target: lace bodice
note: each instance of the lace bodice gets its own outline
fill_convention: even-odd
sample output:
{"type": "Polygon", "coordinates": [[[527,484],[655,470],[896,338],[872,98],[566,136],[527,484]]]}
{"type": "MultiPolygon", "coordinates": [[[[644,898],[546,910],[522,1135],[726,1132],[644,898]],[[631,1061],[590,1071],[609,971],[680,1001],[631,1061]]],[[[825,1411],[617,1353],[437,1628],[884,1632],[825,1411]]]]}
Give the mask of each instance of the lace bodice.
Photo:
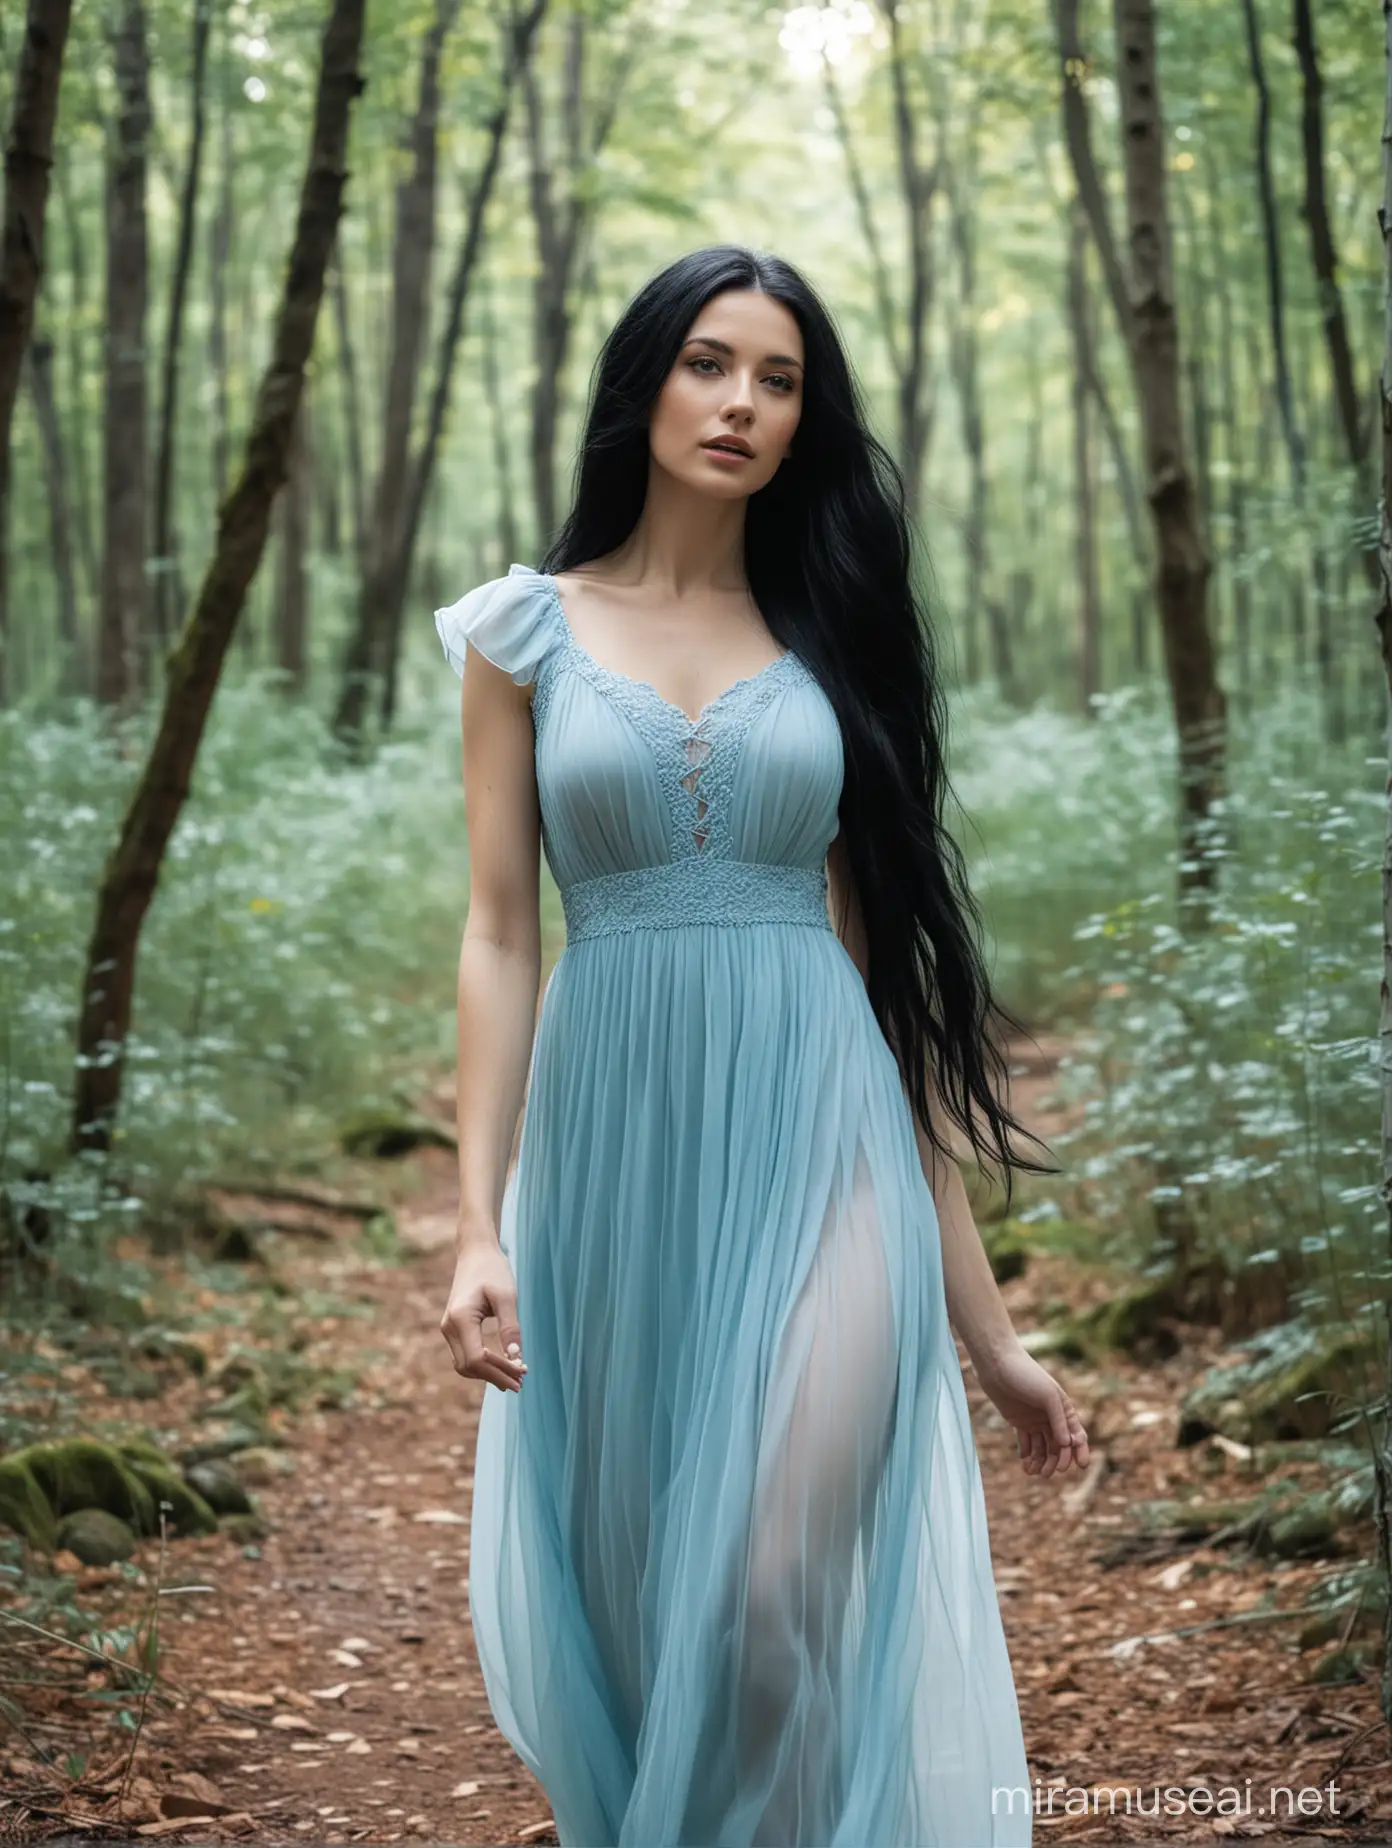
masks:
{"type": "Polygon", "coordinates": [[[631,928],[658,923],[789,921],[826,924],[825,855],[836,828],[843,767],[840,732],[830,702],[801,658],[790,650],[756,673],[736,680],[692,718],[646,683],[596,662],[570,629],[554,578],[518,565],[434,616],[450,664],[463,674],[470,644],[523,684],[531,686],[544,851],[563,898],[571,940],[597,927],[631,928]]]}

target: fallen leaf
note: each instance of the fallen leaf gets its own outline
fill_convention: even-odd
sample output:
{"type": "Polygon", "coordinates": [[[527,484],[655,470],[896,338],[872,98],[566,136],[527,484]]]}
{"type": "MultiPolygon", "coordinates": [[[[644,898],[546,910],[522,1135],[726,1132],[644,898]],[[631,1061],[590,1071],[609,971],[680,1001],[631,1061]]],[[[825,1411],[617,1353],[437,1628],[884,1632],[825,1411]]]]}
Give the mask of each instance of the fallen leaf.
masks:
{"type": "Polygon", "coordinates": [[[516,1839],[520,1842],[529,1841],[542,1834],[555,1829],[555,1824],[553,1819],[549,1817],[541,1821],[531,1824],[519,1831],[516,1839]]]}
{"type": "Polygon", "coordinates": [[[309,1691],[313,1698],[322,1701],[339,1701],[355,1684],[349,1680],[328,1688],[309,1691]]]}
{"type": "Polygon", "coordinates": [[[342,1666],[353,1668],[361,1667],[363,1663],[361,1657],[346,1649],[340,1648],[331,1652],[331,1660],[342,1666]]]}
{"type": "Polygon", "coordinates": [[[326,1738],[329,1743],[345,1744],[350,1742],[358,1736],[352,1731],[336,1731],[328,1734],[326,1738]]]}
{"type": "Polygon", "coordinates": [[[367,1740],[359,1737],[346,1747],[347,1753],[355,1755],[365,1755],[371,1753],[372,1747],[367,1740]]]}
{"type": "Polygon", "coordinates": [[[274,1729],[313,1732],[318,1731],[308,1720],[298,1713],[292,1714],[287,1713],[275,1715],[270,1723],[274,1729]]]}
{"type": "Polygon", "coordinates": [[[477,1794],[480,1788],[480,1783],[476,1780],[462,1782],[455,1787],[450,1794],[454,1799],[465,1798],[477,1794]]]}
{"type": "Polygon", "coordinates": [[[210,1815],[197,1815],[193,1816],[177,1816],[154,1822],[137,1825],[136,1833],[143,1837],[158,1837],[187,1829],[200,1824],[213,1824],[217,1819],[210,1815]]]}
{"type": "Polygon", "coordinates": [[[376,1646],[367,1639],[359,1637],[352,1637],[343,1641],[339,1647],[344,1650],[359,1652],[369,1652],[376,1646]]]}
{"type": "Polygon", "coordinates": [[[419,1512],[412,1517],[413,1522],[420,1524],[459,1525],[468,1525],[468,1517],[453,1510],[437,1509],[419,1512]]]}
{"type": "Polygon", "coordinates": [[[255,1709],[271,1708],[276,1704],[274,1696],[269,1694],[255,1693],[236,1690],[210,1689],[206,1691],[208,1699],[255,1709]]]}

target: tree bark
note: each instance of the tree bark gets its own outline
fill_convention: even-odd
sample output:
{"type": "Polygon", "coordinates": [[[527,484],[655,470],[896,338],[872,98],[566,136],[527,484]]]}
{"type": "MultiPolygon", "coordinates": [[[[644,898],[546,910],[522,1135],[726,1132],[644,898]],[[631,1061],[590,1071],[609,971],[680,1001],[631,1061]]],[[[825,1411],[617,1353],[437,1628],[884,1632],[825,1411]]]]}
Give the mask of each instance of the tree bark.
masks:
{"type": "Polygon", "coordinates": [[[235,214],[231,52],[226,41],[221,47],[218,199],[209,234],[209,361],[213,379],[212,474],[215,506],[220,505],[228,488],[231,463],[231,442],[227,316],[227,283],[235,214]]]}
{"type": "Polygon", "coordinates": [[[583,8],[573,5],[566,19],[559,117],[562,147],[561,161],[552,160],[547,129],[548,116],[530,59],[523,64],[521,74],[526,121],[529,191],[538,257],[533,320],[535,373],[531,410],[530,465],[540,550],[547,546],[559,525],[556,488],[556,442],[574,314],[574,282],[582,266],[582,247],[594,215],[594,200],[587,182],[607,142],[637,49],[637,29],[598,89],[601,97],[587,130],[585,119],[587,101],[586,71],[590,23],[583,8]]]}
{"type": "Polygon", "coordinates": [[[361,574],[366,572],[368,551],[366,474],[362,433],[361,397],[353,332],[350,301],[348,295],[341,237],[335,247],[331,269],[331,284],[335,318],[343,423],[348,471],[348,483],[354,555],[361,574]]]}
{"type": "MultiPolygon", "coordinates": [[[[100,572],[88,434],[89,422],[83,394],[73,390],[68,410],[68,451],[71,463],[72,501],[77,550],[84,592],[94,602],[99,594],[100,572]]],[[[71,183],[71,162],[60,153],[56,170],[70,280],[71,313],[64,318],[68,321],[66,347],[70,377],[75,380],[86,378],[90,371],[86,324],[88,320],[88,272],[83,225],[71,183]]],[[[92,691],[91,660],[82,691],[92,691]]]]}
{"type": "Polygon", "coordinates": [[[148,48],[143,0],[125,0],[113,43],[119,104],[107,169],[106,214],[106,337],[103,443],[103,552],[96,695],[106,705],[128,710],[149,681],[145,570],[147,529],[146,327],[148,272],[146,205],[147,142],[150,126],[148,48]]]}
{"type": "Polygon", "coordinates": [[[28,356],[28,376],[44,458],[45,488],[49,511],[51,552],[58,599],[59,638],[63,654],[59,683],[66,691],[77,692],[87,683],[78,619],[74,565],[75,551],[68,472],[53,383],[53,341],[37,334],[31,340],[28,356]]]}
{"type": "Polygon", "coordinates": [[[4,162],[4,209],[0,229],[0,704],[8,698],[10,640],[9,583],[10,480],[13,420],[44,262],[46,211],[59,89],[70,20],[70,0],[29,0],[4,162]]]}
{"type": "MultiPolygon", "coordinates": [[[[1313,265],[1318,283],[1321,317],[1343,437],[1351,465],[1363,476],[1368,453],[1368,426],[1355,379],[1354,362],[1338,275],[1338,263],[1326,192],[1323,116],[1323,82],[1320,70],[1311,0],[1293,0],[1293,41],[1302,76],[1302,141],[1305,175],[1303,212],[1309,235],[1313,265]]],[[[1377,557],[1368,554],[1376,578],[1377,557]]]]}
{"type": "Polygon", "coordinates": [[[481,304],[482,381],[488,410],[493,461],[498,500],[498,573],[505,574],[512,563],[519,561],[519,542],[511,448],[501,387],[496,346],[496,325],[490,293],[485,289],[481,304]]]}
{"type": "Polygon", "coordinates": [[[440,69],[445,41],[458,16],[459,0],[439,0],[421,46],[417,105],[407,140],[411,166],[397,189],[392,265],[391,339],[384,395],[380,458],[353,627],[346,652],[336,725],[344,735],[355,735],[362,727],[372,682],[386,672],[393,631],[384,596],[400,546],[400,524],[408,486],[409,449],[427,325],[436,230],[440,69]]]}
{"type": "Polygon", "coordinates": [[[495,188],[515,84],[531,57],[535,35],[548,0],[534,0],[527,14],[511,13],[506,34],[506,54],[501,97],[489,123],[483,163],[469,195],[465,227],[447,299],[445,322],[439,341],[435,383],[427,415],[424,442],[410,473],[410,485],[404,508],[400,542],[384,592],[391,615],[393,640],[383,687],[381,718],[384,729],[391,725],[395,713],[400,636],[414,555],[434,477],[450,400],[454,370],[463,334],[465,313],[482,252],[487,208],[495,188]]]}
{"type": "Polygon", "coordinates": [[[364,86],[357,70],[366,0],[335,0],[324,34],[308,161],[271,354],[257,397],[240,478],[221,505],[217,543],[195,603],[169,660],[160,723],[100,885],[81,992],[71,1141],[74,1154],[108,1155],[116,1130],[141,928],[160,875],[165,850],[187,797],[194,764],[232,632],[264,550],[273,502],[283,482],[328,264],[342,209],[349,121],[353,101],[364,86]]]}
{"type": "Polygon", "coordinates": [[[1148,496],[1154,521],[1158,560],[1157,595],[1166,666],[1178,733],[1181,791],[1180,898],[1189,922],[1206,919],[1205,895],[1216,882],[1218,863],[1211,838],[1213,806],[1223,792],[1226,713],[1209,625],[1206,596],[1210,565],[1201,536],[1183,437],[1178,332],[1172,284],[1172,244],[1166,208],[1164,134],[1152,0],[1114,0],[1129,250],[1131,351],[1142,420],[1148,496]]]}
{"type": "MultiPolygon", "coordinates": [[[[1384,118],[1382,128],[1382,197],[1379,217],[1383,243],[1383,341],[1379,396],[1381,433],[1378,567],[1381,593],[1375,617],[1386,685],[1392,692],[1392,0],[1383,0],[1384,54],[1384,118]]],[[[1381,1089],[1381,1191],[1392,1245],[1392,764],[1388,762],[1387,807],[1381,886],[1383,938],[1379,1029],[1381,1089]]],[[[1392,1583],[1392,1409],[1384,1403],[1380,1433],[1374,1445],[1374,1516],[1383,1581],[1392,1583]]],[[[1390,1597],[1384,1610],[1381,1707],[1384,1720],[1392,1726],[1392,1601],[1390,1597]]],[[[1383,1298],[1388,1341],[1388,1367],[1392,1372],[1392,1295],[1383,1298]]]]}
{"type": "Polygon", "coordinates": [[[1252,683],[1252,589],[1241,566],[1247,552],[1247,461],[1237,409],[1237,345],[1234,330],[1232,292],[1223,224],[1224,202],[1214,163],[1208,162],[1208,220],[1218,314],[1218,425],[1222,432],[1223,458],[1227,466],[1227,491],[1223,502],[1228,524],[1228,568],[1232,594],[1232,640],[1237,662],[1237,683],[1244,695],[1252,683]]]}
{"type": "Polygon", "coordinates": [[[307,561],[313,492],[313,446],[311,438],[311,398],[307,389],[303,394],[292,434],[288,478],[278,497],[279,533],[279,564],[275,629],[277,665],[285,676],[284,691],[299,698],[307,691],[308,579],[307,561]]]}
{"type": "Polygon", "coordinates": [[[1085,209],[1077,199],[1070,214],[1067,268],[1068,319],[1074,347],[1074,372],[1072,384],[1074,481],[1075,485],[1075,564],[1078,593],[1077,680],[1081,711],[1087,719],[1095,716],[1094,699],[1101,689],[1101,616],[1097,561],[1095,505],[1089,421],[1092,327],[1086,265],[1088,236],[1085,209]]]}
{"type": "Polygon", "coordinates": [[[931,395],[929,327],[936,287],[932,218],[943,169],[941,151],[929,166],[919,150],[917,121],[909,91],[909,56],[904,44],[897,0],[880,0],[889,33],[889,55],[895,139],[905,217],[908,287],[905,315],[907,342],[898,380],[899,450],[907,505],[913,518],[919,514],[934,413],[931,395]]]}
{"type": "Polygon", "coordinates": [[[190,143],[181,196],[177,246],[173,267],[162,372],[153,515],[154,633],[161,648],[167,647],[184,601],[172,498],[177,440],[177,412],[185,301],[192,259],[205,127],[205,85],[212,0],[195,0],[194,11],[191,84],[192,120],[190,143]]]}

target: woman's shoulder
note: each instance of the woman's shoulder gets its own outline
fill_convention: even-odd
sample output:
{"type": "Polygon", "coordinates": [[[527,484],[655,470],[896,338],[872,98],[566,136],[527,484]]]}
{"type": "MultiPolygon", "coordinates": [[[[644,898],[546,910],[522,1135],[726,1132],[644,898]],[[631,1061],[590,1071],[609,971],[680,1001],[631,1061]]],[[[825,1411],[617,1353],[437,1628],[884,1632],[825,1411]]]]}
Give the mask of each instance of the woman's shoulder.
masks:
{"type": "Polygon", "coordinates": [[[464,672],[468,644],[504,670],[518,685],[533,683],[542,662],[563,635],[554,579],[525,565],[513,564],[506,575],[478,585],[453,603],[434,611],[435,627],[448,662],[461,677],[464,672]]]}

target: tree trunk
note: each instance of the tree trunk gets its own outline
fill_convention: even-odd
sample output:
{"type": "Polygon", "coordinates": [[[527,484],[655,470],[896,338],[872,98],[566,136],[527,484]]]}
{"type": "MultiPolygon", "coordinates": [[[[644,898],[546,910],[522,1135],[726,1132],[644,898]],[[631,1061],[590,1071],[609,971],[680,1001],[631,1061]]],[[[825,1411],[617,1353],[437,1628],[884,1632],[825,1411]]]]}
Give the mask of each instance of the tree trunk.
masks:
{"type": "Polygon", "coordinates": [[[1242,428],[1238,414],[1233,306],[1223,226],[1224,204],[1213,163],[1208,163],[1210,176],[1209,218],[1219,323],[1219,399],[1227,477],[1226,509],[1229,525],[1229,566],[1232,600],[1232,636],[1236,656],[1238,685],[1245,694],[1252,686],[1252,642],[1251,587],[1244,565],[1247,549],[1245,459],[1242,428]]]}
{"type": "Polygon", "coordinates": [[[1075,554],[1078,595],[1078,627],[1077,680],[1081,709],[1087,719],[1095,716],[1094,698],[1101,688],[1101,617],[1096,544],[1094,492],[1089,421],[1091,356],[1093,334],[1086,269],[1087,227],[1082,201],[1076,200],[1070,214],[1067,271],[1068,318],[1074,349],[1073,414],[1075,501],[1075,554]]]}
{"type": "MultiPolygon", "coordinates": [[[[1384,328],[1379,397],[1381,432],[1381,465],[1378,560],[1381,591],[1376,617],[1385,682],[1392,691],[1392,0],[1383,0],[1385,101],[1382,134],[1382,195],[1380,220],[1383,242],[1383,294],[1384,328]]],[[[1381,887],[1383,938],[1380,995],[1381,1155],[1383,1203],[1392,1235],[1392,761],[1387,776],[1388,803],[1381,887]]],[[[1392,1409],[1384,1402],[1380,1433],[1373,1447],[1375,1486],[1374,1515],[1383,1580],[1392,1586],[1392,1409]]],[[[1392,1600],[1384,1606],[1381,1705],[1384,1720],[1392,1727],[1392,1600]]],[[[1392,1294],[1384,1300],[1389,1346],[1388,1365],[1392,1372],[1392,1294]]]]}
{"type": "Polygon", "coordinates": [[[341,236],[333,254],[331,276],[344,429],[354,556],[361,574],[366,572],[368,548],[366,501],[366,477],[362,433],[361,396],[341,236]]]}
{"type": "Polygon", "coordinates": [[[1210,836],[1213,806],[1224,790],[1225,704],[1218,678],[1205,598],[1210,567],[1202,541],[1183,438],[1178,334],[1172,283],[1172,243],[1166,210],[1164,133],[1156,50],[1153,0],[1114,0],[1131,280],[1132,357],[1142,418],[1148,494],[1154,520],[1158,559],[1157,592],[1164,652],[1178,735],[1181,788],[1180,897],[1190,922],[1206,917],[1203,895],[1216,883],[1218,863],[1210,836]]]}
{"type": "Polygon", "coordinates": [[[482,379],[489,418],[495,480],[497,484],[499,553],[496,561],[500,575],[506,573],[512,563],[519,561],[519,543],[511,451],[506,412],[502,397],[496,346],[496,328],[490,291],[485,289],[481,303],[482,379]]]}
{"type": "Polygon", "coordinates": [[[430,494],[450,400],[454,370],[463,331],[465,312],[483,246],[486,210],[496,184],[513,92],[519,74],[525,70],[547,0],[534,0],[529,13],[511,16],[505,34],[505,60],[500,100],[489,123],[483,164],[469,196],[465,227],[449,292],[438,352],[435,382],[427,415],[424,441],[410,476],[403,510],[400,543],[381,592],[390,615],[391,637],[380,717],[385,730],[394,720],[401,633],[415,549],[430,494]]]}
{"type": "MultiPolygon", "coordinates": [[[[1321,318],[1343,436],[1349,459],[1360,477],[1364,474],[1368,451],[1368,430],[1355,379],[1353,357],[1338,277],[1338,264],[1326,193],[1323,117],[1323,90],[1311,0],[1293,0],[1293,41],[1302,76],[1302,140],[1305,174],[1304,215],[1309,235],[1313,265],[1318,283],[1321,318]]],[[[1377,577],[1377,556],[1368,553],[1373,577],[1377,577]]]]}
{"type": "Polygon", "coordinates": [[[912,518],[919,514],[933,420],[929,332],[936,283],[932,227],[933,210],[942,172],[941,155],[927,168],[919,151],[916,115],[909,93],[909,58],[902,36],[898,0],[880,0],[888,30],[895,141],[905,219],[908,272],[908,296],[905,313],[907,344],[898,380],[898,419],[900,462],[904,477],[906,502],[912,518]]]}
{"type": "Polygon", "coordinates": [[[70,0],[29,0],[4,163],[4,204],[0,232],[0,704],[8,697],[8,662],[10,650],[9,581],[10,478],[13,418],[44,260],[46,210],[60,79],[70,20],[70,0]]]}
{"type": "Polygon", "coordinates": [[[147,511],[146,326],[148,279],[146,204],[147,139],[150,125],[148,52],[143,0],[125,0],[114,42],[119,106],[107,171],[106,216],[107,293],[103,461],[103,554],[96,693],[100,702],[128,709],[149,682],[145,571],[147,511]]]}
{"type": "Polygon", "coordinates": [[[219,116],[219,157],[218,200],[209,235],[209,361],[213,379],[212,474],[215,506],[219,506],[228,489],[231,464],[231,442],[227,321],[227,285],[235,212],[231,50],[225,41],[221,50],[221,90],[219,116]]]}
{"type": "Polygon", "coordinates": [[[308,162],[269,364],[263,376],[250,426],[241,477],[221,505],[217,542],[199,593],[169,662],[158,730],[101,882],[81,992],[72,1132],[73,1153],[109,1154],[119,1106],[141,928],[160,875],[165,850],[187,796],[195,760],[233,629],[264,550],[273,501],[283,482],[329,259],[340,219],[351,106],[363,87],[357,68],[366,0],[335,0],[324,34],[308,162]]]}
{"type": "Polygon", "coordinates": [[[1166,207],[1164,134],[1152,0],[1114,0],[1119,111],[1125,182],[1129,275],[1122,269],[1092,151],[1076,0],[1055,0],[1065,134],[1082,202],[1127,349],[1141,416],[1147,487],[1156,547],[1156,597],[1167,677],[1176,724],[1180,785],[1179,899],[1185,925],[1206,923],[1219,862],[1212,811],[1223,794],[1226,717],[1206,605],[1210,565],[1202,540],[1184,442],[1180,387],[1180,355],[1172,276],[1172,242],[1166,207]]]}
{"type": "Polygon", "coordinates": [[[29,347],[29,380],[44,458],[45,488],[49,509],[51,550],[58,597],[59,637],[63,653],[59,682],[66,691],[78,691],[87,683],[78,619],[74,564],[75,550],[67,467],[53,384],[53,340],[36,334],[29,347]]]}
{"type": "Polygon", "coordinates": [[[287,480],[278,497],[279,533],[279,566],[275,625],[277,665],[286,677],[283,690],[299,698],[307,691],[308,575],[307,560],[313,491],[313,447],[311,439],[311,399],[307,388],[302,397],[292,436],[287,480]]]}
{"type": "MultiPolygon", "coordinates": [[[[56,172],[68,262],[71,311],[64,319],[68,322],[66,347],[70,377],[76,381],[90,376],[86,325],[88,320],[88,273],[83,226],[71,185],[71,162],[60,155],[56,172]]],[[[99,593],[100,573],[88,435],[89,422],[83,394],[75,389],[70,395],[67,423],[77,551],[85,594],[95,602],[99,593]]],[[[92,691],[90,659],[82,691],[92,691]]]]}
{"type": "Polygon", "coordinates": [[[392,266],[391,337],[384,397],[380,460],[353,627],[345,656],[336,727],[343,735],[355,736],[362,728],[372,682],[387,672],[393,630],[384,597],[401,544],[400,524],[408,488],[409,449],[427,324],[436,229],[440,68],[445,41],[458,15],[459,0],[438,0],[421,47],[417,106],[408,137],[410,167],[397,190],[392,266]]]}
{"type": "Polygon", "coordinates": [[[546,128],[548,117],[530,61],[523,62],[521,74],[526,118],[529,188],[538,259],[534,296],[533,335],[536,373],[532,394],[530,466],[540,550],[547,548],[559,525],[556,489],[556,444],[573,320],[575,278],[582,268],[582,247],[595,211],[590,177],[607,141],[638,42],[636,34],[601,84],[589,86],[602,97],[588,133],[585,128],[590,23],[586,11],[575,5],[567,16],[559,116],[562,146],[562,160],[553,163],[546,128]]]}
{"type": "Polygon", "coordinates": [[[1285,337],[1284,293],[1277,212],[1270,151],[1271,107],[1255,0],[1242,0],[1250,72],[1257,95],[1254,156],[1263,232],[1269,323],[1276,397],[1297,505],[1303,508],[1306,470],[1304,441],[1295,416],[1285,337]]]}
{"type": "Polygon", "coordinates": [[[185,302],[192,258],[205,126],[205,81],[211,18],[211,0],[195,0],[194,9],[191,85],[192,126],[188,158],[181,195],[178,238],[173,270],[163,363],[153,516],[154,634],[162,650],[167,646],[184,603],[172,500],[177,434],[178,394],[185,302]]]}

